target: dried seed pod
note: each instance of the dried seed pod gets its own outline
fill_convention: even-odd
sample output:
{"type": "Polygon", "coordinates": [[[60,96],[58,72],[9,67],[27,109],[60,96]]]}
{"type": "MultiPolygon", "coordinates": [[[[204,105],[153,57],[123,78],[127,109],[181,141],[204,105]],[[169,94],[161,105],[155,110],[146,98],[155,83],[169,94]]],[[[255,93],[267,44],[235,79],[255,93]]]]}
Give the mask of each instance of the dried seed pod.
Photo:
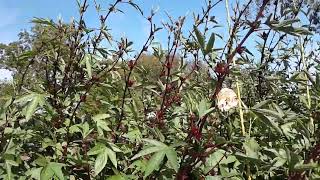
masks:
{"type": "Polygon", "coordinates": [[[217,96],[217,104],[218,108],[222,111],[227,111],[236,106],[237,106],[238,102],[238,99],[236,94],[232,89],[226,88],[222,88],[224,89],[221,89],[217,96]]]}

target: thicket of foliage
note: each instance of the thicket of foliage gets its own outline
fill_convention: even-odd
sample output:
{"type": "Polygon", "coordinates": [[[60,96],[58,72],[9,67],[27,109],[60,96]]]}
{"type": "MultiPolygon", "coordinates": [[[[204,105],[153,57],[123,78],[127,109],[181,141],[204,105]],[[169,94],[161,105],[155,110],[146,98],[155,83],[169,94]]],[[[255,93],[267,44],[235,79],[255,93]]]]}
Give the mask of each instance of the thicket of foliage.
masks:
{"type": "Polygon", "coordinates": [[[1,84],[0,99],[0,179],[7,179],[190,179],[320,179],[320,153],[319,130],[320,108],[319,39],[317,35],[319,19],[319,2],[299,0],[249,0],[245,3],[233,3],[233,7],[228,7],[229,1],[206,1],[202,12],[194,15],[194,27],[185,26],[185,19],[190,17],[169,18],[161,25],[154,24],[154,13],[141,12],[138,4],[131,0],[116,0],[105,11],[101,5],[84,0],[79,5],[79,19],[69,23],[44,19],[33,19],[35,25],[31,32],[21,32],[19,41],[0,46],[0,66],[14,72],[14,81],[9,84],[1,84]],[[131,41],[126,38],[114,39],[108,27],[108,17],[113,13],[120,13],[118,7],[121,3],[134,8],[150,23],[150,35],[140,50],[133,50],[131,41]],[[233,89],[238,97],[238,106],[226,111],[220,110],[217,105],[220,90],[226,87],[233,89]],[[100,18],[100,27],[87,27],[85,16],[88,6],[95,6],[100,18]],[[216,22],[215,6],[225,3],[228,17],[224,22],[216,22]],[[167,32],[168,42],[162,45],[153,42],[159,30],[167,32]],[[217,33],[217,28],[223,28],[231,34],[226,40],[217,33]],[[248,43],[255,44],[255,50],[248,49],[248,43]]]}

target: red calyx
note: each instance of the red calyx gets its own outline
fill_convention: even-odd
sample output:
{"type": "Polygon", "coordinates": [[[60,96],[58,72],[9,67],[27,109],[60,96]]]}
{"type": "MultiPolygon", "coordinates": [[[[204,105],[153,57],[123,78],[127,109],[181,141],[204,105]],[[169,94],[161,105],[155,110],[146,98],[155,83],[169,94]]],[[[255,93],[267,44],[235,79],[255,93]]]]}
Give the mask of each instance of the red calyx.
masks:
{"type": "Polygon", "coordinates": [[[164,116],[164,115],[163,111],[160,110],[156,112],[156,117],[158,120],[162,120],[164,116]]]}
{"type": "Polygon", "coordinates": [[[241,48],[237,48],[236,51],[238,54],[242,54],[245,49],[245,47],[239,47],[241,48]]]}
{"type": "Polygon", "coordinates": [[[168,61],[166,64],[166,67],[169,69],[173,68],[172,67],[172,63],[168,61]]]}
{"type": "Polygon", "coordinates": [[[218,74],[225,74],[226,72],[226,68],[224,63],[218,63],[216,66],[214,71],[218,74]]]}
{"type": "Polygon", "coordinates": [[[134,61],[135,60],[130,60],[129,62],[128,60],[128,65],[129,69],[133,69],[135,64],[134,61]]]}
{"type": "Polygon", "coordinates": [[[178,93],[178,95],[174,96],[174,101],[177,103],[181,101],[181,97],[178,93]]]}
{"type": "Polygon", "coordinates": [[[134,81],[132,80],[128,80],[128,87],[132,87],[134,83],[134,81]]]}
{"type": "Polygon", "coordinates": [[[81,95],[80,98],[81,102],[85,102],[86,100],[86,95],[81,95]]]}
{"type": "Polygon", "coordinates": [[[173,88],[171,84],[167,84],[166,89],[167,92],[171,92],[173,88]]]}
{"type": "Polygon", "coordinates": [[[192,126],[191,129],[191,133],[194,138],[199,141],[200,140],[202,136],[201,132],[200,132],[198,127],[194,126],[192,126]]]}
{"type": "Polygon", "coordinates": [[[196,118],[196,117],[194,113],[190,113],[189,116],[189,118],[191,121],[192,122],[197,119],[196,118]]]}

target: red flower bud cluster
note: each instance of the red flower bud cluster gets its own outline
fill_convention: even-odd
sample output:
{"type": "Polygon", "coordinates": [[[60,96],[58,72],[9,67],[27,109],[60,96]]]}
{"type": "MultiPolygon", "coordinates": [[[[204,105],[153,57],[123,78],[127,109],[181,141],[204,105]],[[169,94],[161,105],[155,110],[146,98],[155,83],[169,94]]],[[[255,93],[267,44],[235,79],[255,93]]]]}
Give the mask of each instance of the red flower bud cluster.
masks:
{"type": "Polygon", "coordinates": [[[135,65],[135,64],[134,60],[130,60],[129,62],[128,60],[128,66],[131,71],[134,67],[135,65]]]}
{"type": "Polygon", "coordinates": [[[245,47],[239,47],[241,48],[237,48],[236,51],[238,54],[242,54],[245,50],[245,47]]]}
{"type": "Polygon", "coordinates": [[[218,75],[223,75],[227,73],[228,69],[227,65],[224,63],[217,63],[217,64],[214,70],[218,75]]]}
{"type": "Polygon", "coordinates": [[[169,97],[166,101],[165,106],[166,108],[170,107],[173,103],[180,104],[181,102],[181,97],[178,93],[177,95],[175,95],[171,97],[169,97]]]}

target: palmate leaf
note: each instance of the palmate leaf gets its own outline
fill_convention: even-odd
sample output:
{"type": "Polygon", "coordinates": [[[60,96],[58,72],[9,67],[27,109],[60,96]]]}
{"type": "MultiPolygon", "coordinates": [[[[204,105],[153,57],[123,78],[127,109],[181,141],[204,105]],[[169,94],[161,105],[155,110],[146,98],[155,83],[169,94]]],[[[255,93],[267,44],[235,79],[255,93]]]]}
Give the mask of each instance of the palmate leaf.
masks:
{"type": "Polygon", "coordinates": [[[154,153],[151,158],[148,162],[147,167],[145,171],[145,177],[151,174],[159,165],[162,161],[165,155],[167,157],[169,165],[177,172],[179,167],[178,160],[177,152],[175,150],[173,146],[168,146],[165,144],[161,142],[155,140],[149,139],[142,139],[146,142],[155,146],[148,147],[142,150],[137,154],[130,159],[132,160],[137,159],[137,158],[154,153]]]}
{"type": "Polygon", "coordinates": [[[246,152],[246,155],[252,158],[254,158],[258,159],[258,153],[260,149],[260,147],[256,140],[253,138],[249,138],[251,139],[245,140],[247,141],[243,143],[243,146],[246,152]]]}
{"type": "Polygon", "coordinates": [[[153,145],[161,147],[169,147],[167,145],[159,141],[158,141],[151,139],[143,139],[143,141],[147,142],[153,145]]]}
{"type": "Polygon", "coordinates": [[[214,108],[210,108],[210,104],[206,99],[202,99],[204,100],[201,100],[198,106],[199,117],[201,118],[214,110],[214,108]]]}
{"type": "Polygon", "coordinates": [[[41,180],[50,180],[54,178],[52,177],[55,177],[60,180],[64,180],[64,176],[62,170],[62,168],[64,165],[60,163],[51,162],[45,166],[42,170],[40,176],[41,180]]]}
{"type": "Polygon", "coordinates": [[[43,168],[44,167],[39,167],[41,168],[34,168],[27,171],[26,174],[27,176],[31,176],[29,177],[36,180],[41,180],[41,172],[43,168]]]}
{"type": "Polygon", "coordinates": [[[171,148],[169,148],[165,153],[169,163],[173,169],[177,172],[178,170],[178,165],[179,167],[177,153],[175,150],[176,149],[171,148]]]}
{"type": "Polygon", "coordinates": [[[39,96],[37,94],[29,104],[25,115],[26,116],[26,120],[30,120],[30,119],[36,110],[37,107],[42,100],[43,99],[39,96]]]}
{"type": "Polygon", "coordinates": [[[280,130],[279,124],[275,122],[272,118],[267,116],[261,112],[256,111],[252,111],[261,121],[263,123],[267,125],[267,127],[271,127],[273,129],[279,134],[283,134],[281,128],[280,130]]]}
{"type": "Polygon", "coordinates": [[[102,153],[106,147],[104,144],[98,143],[94,146],[94,147],[87,152],[87,155],[90,155],[88,156],[92,155],[96,155],[102,153]]]}
{"type": "Polygon", "coordinates": [[[155,169],[159,168],[159,166],[163,160],[165,155],[165,151],[162,151],[155,153],[148,162],[144,177],[146,177],[150,175],[155,169]]]}
{"type": "Polygon", "coordinates": [[[95,147],[90,150],[89,149],[88,155],[98,155],[95,161],[94,172],[95,170],[95,175],[97,175],[103,170],[106,165],[108,161],[109,158],[110,160],[115,167],[117,167],[117,159],[116,154],[114,151],[103,144],[99,143],[97,143],[95,147]]]}
{"type": "Polygon", "coordinates": [[[96,176],[103,170],[106,165],[108,161],[108,152],[105,150],[101,152],[97,157],[95,161],[94,170],[96,176]]]}
{"type": "Polygon", "coordinates": [[[115,167],[117,167],[117,162],[116,153],[115,152],[108,148],[105,149],[105,150],[108,155],[110,160],[115,167]]]}
{"type": "Polygon", "coordinates": [[[168,146],[165,144],[161,142],[151,139],[144,139],[142,140],[152,145],[155,145],[151,147],[149,147],[147,148],[142,150],[137,154],[130,159],[132,160],[136,159],[138,158],[142,156],[143,156],[156,152],[163,151],[168,149],[168,146]]]}
{"type": "Polygon", "coordinates": [[[108,127],[108,123],[106,121],[102,120],[110,117],[110,115],[108,114],[98,114],[96,115],[92,118],[96,123],[98,130],[99,134],[102,134],[103,133],[102,130],[109,131],[113,131],[108,127]]]}
{"type": "Polygon", "coordinates": [[[22,97],[15,101],[15,103],[19,103],[26,104],[27,102],[26,110],[24,114],[26,118],[27,121],[31,119],[31,118],[34,114],[34,113],[38,107],[39,106],[43,106],[45,102],[45,95],[42,94],[32,93],[22,97]]]}
{"type": "Polygon", "coordinates": [[[163,151],[167,149],[167,147],[157,146],[152,146],[154,147],[150,147],[142,150],[137,154],[130,159],[133,160],[138,158],[142,156],[143,156],[156,152],[163,151]]]}
{"type": "Polygon", "coordinates": [[[253,111],[257,112],[255,113],[260,113],[266,116],[274,117],[277,121],[284,122],[285,120],[283,118],[283,113],[280,112],[280,113],[271,109],[258,109],[253,111]]]}
{"type": "Polygon", "coordinates": [[[224,158],[225,151],[223,150],[218,150],[216,151],[210,155],[205,163],[204,170],[205,173],[208,173],[212,168],[217,166],[217,165],[220,161],[223,157],[224,158]]]}

